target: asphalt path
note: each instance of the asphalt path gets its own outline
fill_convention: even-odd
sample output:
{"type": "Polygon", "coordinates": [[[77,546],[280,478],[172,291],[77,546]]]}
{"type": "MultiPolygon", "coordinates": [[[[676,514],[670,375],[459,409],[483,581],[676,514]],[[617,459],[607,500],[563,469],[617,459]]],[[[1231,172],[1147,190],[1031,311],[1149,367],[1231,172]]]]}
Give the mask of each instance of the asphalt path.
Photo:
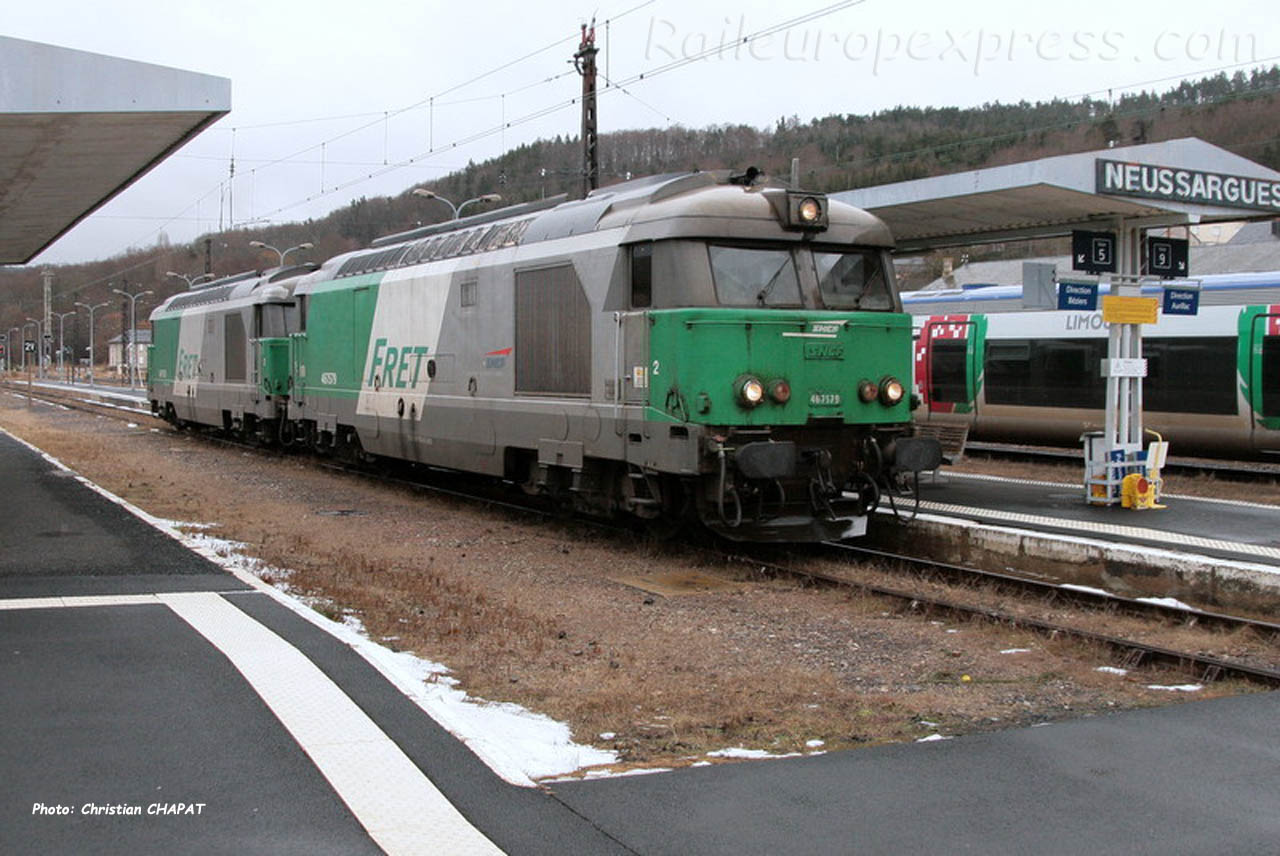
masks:
{"type": "MultiPolygon", "coordinates": [[[[284,853],[317,854],[506,852],[550,854],[626,852],[545,791],[508,785],[345,644],[264,593],[256,591],[8,436],[0,439],[0,607],[0,853],[284,853]],[[271,661],[295,655],[317,674],[312,685],[272,686],[271,661]],[[257,632],[266,640],[265,665],[225,637],[257,632]],[[354,720],[376,736],[357,740],[348,733],[354,720]],[[337,693],[339,704],[307,705],[337,693]],[[336,709],[345,702],[351,709],[344,720],[336,709]]],[[[290,666],[285,682],[308,669],[290,666]]]]}
{"type": "Polygon", "coordinates": [[[685,769],[667,774],[553,786],[559,798],[636,852],[648,854],[947,854],[1132,855],[1137,854],[1272,854],[1280,852],[1280,693],[1267,693],[1106,716],[930,743],[899,745],[763,763],[685,769]]]}

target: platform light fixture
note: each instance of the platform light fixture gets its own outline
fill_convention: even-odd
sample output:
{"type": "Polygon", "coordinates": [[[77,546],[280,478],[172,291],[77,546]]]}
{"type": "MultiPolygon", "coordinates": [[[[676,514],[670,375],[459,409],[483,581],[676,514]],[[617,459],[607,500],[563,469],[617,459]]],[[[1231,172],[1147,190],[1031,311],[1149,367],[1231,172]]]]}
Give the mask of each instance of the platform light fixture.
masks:
{"type": "Polygon", "coordinates": [[[503,198],[500,194],[491,193],[468,199],[456,206],[448,199],[426,188],[416,188],[412,191],[412,195],[443,202],[450,207],[453,220],[460,219],[461,213],[468,205],[482,203],[502,202],[503,198]]]}
{"type": "Polygon", "coordinates": [[[257,248],[268,249],[277,253],[279,258],[279,267],[284,267],[286,257],[292,252],[312,249],[315,245],[311,242],[305,242],[288,248],[282,251],[276,247],[261,241],[254,240],[249,242],[249,246],[257,248]]]}

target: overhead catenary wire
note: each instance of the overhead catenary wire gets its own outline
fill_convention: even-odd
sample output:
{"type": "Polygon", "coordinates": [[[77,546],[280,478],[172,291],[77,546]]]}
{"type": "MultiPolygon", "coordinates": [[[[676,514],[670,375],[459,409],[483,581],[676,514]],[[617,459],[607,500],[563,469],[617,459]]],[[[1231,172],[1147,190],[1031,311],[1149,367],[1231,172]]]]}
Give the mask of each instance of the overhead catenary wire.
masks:
{"type": "MultiPolygon", "coordinates": [[[[326,141],[342,139],[396,115],[423,106],[475,103],[493,99],[502,100],[502,120],[496,125],[436,147],[433,140],[425,152],[391,162],[384,145],[384,163],[357,161],[321,161],[333,165],[382,167],[327,188],[321,184],[320,191],[276,208],[260,216],[270,217],[403,168],[448,169],[444,165],[424,163],[433,154],[454,150],[496,134],[504,136],[506,131],[577,104],[579,99],[573,98],[535,110],[510,120],[506,118],[506,95],[532,90],[570,75],[571,71],[562,72],[502,93],[440,102],[440,97],[460,90],[503,70],[572,40],[576,35],[562,38],[396,111],[348,115],[354,117],[372,117],[373,121],[326,141]]],[[[728,44],[716,44],[696,53],[674,59],[667,63],[614,80],[606,76],[601,94],[619,91],[670,123],[673,119],[668,114],[636,95],[631,88],[642,82],[742,45],[862,4],[866,0],[845,0],[788,19],[739,38],[728,44]]],[[[849,163],[860,164],[945,150],[985,141],[989,142],[1020,133],[1048,130],[1076,122],[1065,122],[985,137],[859,159],[849,163]]],[[[314,159],[300,160],[299,155],[315,150],[321,143],[303,149],[293,155],[280,158],[252,160],[257,169],[263,170],[288,162],[300,165],[317,163],[314,159]]],[[[1185,74],[1166,77],[1109,89],[1125,91],[1154,83],[1186,78],[1185,74]]],[[[1218,67],[1205,73],[1256,65],[1280,58],[1276,56],[1218,67]]],[[[194,206],[212,194],[226,190],[224,181],[167,222],[177,222],[194,206]]],[[[614,16],[615,20],[651,4],[654,0],[647,0],[614,16]]],[[[270,127],[289,123],[268,123],[261,126],[243,127],[270,127]]],[[[1243,97],[1253,93],[1241,93],[1229,97],[1243,97]]],[[[161,230],[162,226],[148,233],[152,236],[161,230]]],[[[1141,112],[1127,112],[1123,115],[1142,115],[1141,112]]],[[[323,121],[313,118],[297,122],[323,121]]],[[[1089,96],[1072,96],[1070,100],[1089,96]]],[[[146,241],[146,236],[133,244],[146,241]]]]}
{"type": "MultiPolygon", "coordinates": [[[[843,0],[837,3],[822,7],[757,30],[738,39],[735,44],[747,44],[865,3],[867,0],[843,0]]],[[[726,45],[716,45],[647,70],[606,86],[600,90],[600,94],[618,91],[625,91],[624,87],[668,73],[726,50],[726,45]]],[[[508,128],[519,126],[575,105],[579,99],[574,97],[533,111],[517,118],[471,134],[447,144],[447,149],[451,150],[503,132],[508,128]]],[[[279,207],[263,215],[270,217],[338,191],[360,184],[416,162],[446,148],[442,146],[429,149],[369,174],[335,186],[322,194],[310,196],[279,207]]],[[[628,11],[633,11],[649,4],[645,3],[628,11]]]]}

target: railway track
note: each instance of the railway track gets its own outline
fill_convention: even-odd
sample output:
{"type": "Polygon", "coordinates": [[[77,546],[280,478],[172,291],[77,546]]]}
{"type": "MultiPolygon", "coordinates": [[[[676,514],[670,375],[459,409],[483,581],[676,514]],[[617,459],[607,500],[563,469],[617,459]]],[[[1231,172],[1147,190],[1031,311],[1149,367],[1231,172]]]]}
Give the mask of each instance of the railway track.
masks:
{"type": "Polygon", "coordinates": [[[1029,630],[1051,638],[1070,638],[1112,650],[1124,667],[1159,666],[1174,668],[1203,681],[1234,679],[1280,689],[1280,669],[1267,665],[1232,660],[1199,651],[1178,650],[1132,638],[1094,631],[1069,622],[1046,619],[1017,610],[975,601],[954,590],[958,585],[972,590],[981,587],[1000,595],[1016,594],[1020,603],[1131,617],[1166,626],[1171,624],[1220,633],[1248,632],[1264,644],[1280,644],[1280,623],[1113,595],[1102,591],[1063,586],[997,572],[933,562],[842,543],[824,544],[825,553],[844,566],[869,558],[888,561],[916,576],[942,581],[953,590],[945,594],[853,578],[848,573],[838,573],[755,557],[740,557],[770,571],[896,601],[908,610],[929,615],[942,615],[962,620],[981,620],[1029,630]]]}
{"type": "MultiPolygon", "coordinates": [[[[1280,669],[1228,659],[1203,652],[1178,650],[1128,637],[1094,631],[1072,623],[1048,619],[966,597],[963,591],[981,589],[1004,596],[1014,595],[1024,604],[1128,617],[1166,626],[1176,625],[1220,633],[1248,632],[1265,644],[1280,644],[1280,624],[1148,600],[1121,597],[1103,591],[1064,586],[1009,574],[919,559],[844,543],[830,543],[822,546],[818,557],[851,568],[869,558],[893,563],[904,578],[921,578],[945,584],[950,590],[946,595],[910,587],[856,579],[847,572],[837,573],[795,563],[794,557],[782,561],[709,545],[697,549],[716,552],[719,558],[745,562],[773,573],[886,598],[915,613],[986,621],[1029,630],[1051,638],[1069,638],[1106,648],[1126,667],[1159,666],[1177,669],[1202,681],[1235,679],[1280,689],[1280,669]]],[[[513,502],[486,490],[448,488],[401,474],[321,460],[327,469],[520,512],[551,516],[554,512],[526,502],[513,502]]],[[[6,382],[7,392],[129,422],[150,413],[144,409],[86,399],[80,392],[6,382]]],[[[268,452],[272,450],[217,437],[219,443],[268,452]]]]}

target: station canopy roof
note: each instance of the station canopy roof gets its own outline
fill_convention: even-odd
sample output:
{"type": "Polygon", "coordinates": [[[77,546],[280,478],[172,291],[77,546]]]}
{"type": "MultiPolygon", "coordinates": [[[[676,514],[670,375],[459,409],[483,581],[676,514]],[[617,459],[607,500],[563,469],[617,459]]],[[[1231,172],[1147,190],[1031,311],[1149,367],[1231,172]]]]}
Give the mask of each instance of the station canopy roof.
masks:
{"type": "Polygon", "coordinates": [[[869,211],[888,223],[899,252],[1066,234],[1072,230],[1108,227],[1121,220],[1145,227],[1180,225],[1280,216],[1280,173],[1194,137],[1158,143],[1119,147],[835,193],[831,197],[869,211]]]}
{"type": "Polygon", "coordinates": [[[231,109],[229,79],[0,36],[0,264],[25,264],[71,228],[164,160],[169,155],[231,109]]]}

